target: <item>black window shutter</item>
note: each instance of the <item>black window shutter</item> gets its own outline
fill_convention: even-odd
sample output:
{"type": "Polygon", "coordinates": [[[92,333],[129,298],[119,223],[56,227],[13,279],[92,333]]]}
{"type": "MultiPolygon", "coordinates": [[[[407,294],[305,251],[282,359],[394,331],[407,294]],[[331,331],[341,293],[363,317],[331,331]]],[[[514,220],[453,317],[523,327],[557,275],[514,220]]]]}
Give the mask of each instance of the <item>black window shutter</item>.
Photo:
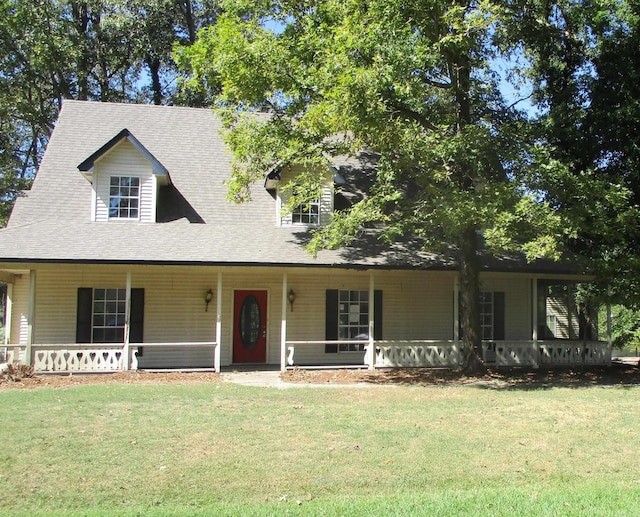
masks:
{"type": "Polygon", "coordinates": [[[383,332],[382,320],[383,300],[383,290],[374,290],[374,340],[380,340],[384,338],[382,338],[383,332]]]}
{"type": "Polygon", "coordinates": [[[129,340],[130,343],[143,343],[143,331],[144,309],[144,289],[140,288],[133,288],[131,291],[131,310],[130,317],[129,340]]]}
{"type": "Polygon", "coordinates": [[[76,339],[76,343],[92,343],[92,300],[93,288],[78,288],[77,301],[76,339]]]}
{"type": "MultiPolygon", "coordinates": [[[[325,340],[338,340],[338,290],[326,290],[325,333],[325,340]]],[[[336,342],[331,344],[325,344],[325,353],[338,353],[338,346],[336,342]]]]}
{"type": "Polygon", "coordinates": [[[505,292],[494,292],[494,317],[493,340],[505,340],[505,292]]]}

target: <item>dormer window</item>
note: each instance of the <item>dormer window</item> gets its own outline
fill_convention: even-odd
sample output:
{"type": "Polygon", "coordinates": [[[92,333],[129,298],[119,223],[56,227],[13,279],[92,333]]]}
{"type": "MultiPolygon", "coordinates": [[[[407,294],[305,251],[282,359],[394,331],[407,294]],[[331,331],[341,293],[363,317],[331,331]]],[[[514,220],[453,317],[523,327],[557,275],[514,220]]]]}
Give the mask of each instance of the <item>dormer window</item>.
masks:
{"type": "Polygon", "coordinates": [[[99,222],[114,221],[128,221],[146,223],[154,223],[157,219],[158,208],[157,204],[158,196],[161,187],[172,185],[168,170],[150,151],[127,130],[123,129],[79,165],[79,169],[92,186],[91,221],[99,222]]]}
{"type": "Polygon", "coordinates": [[[140,177],[118,176],[110,176],[109,206],[109,219],[130,219],[139,220],[140,196],[140,177]]]}
{"type": "Polygon", "coordinates": [[[317,199],[310,202],[304,203],[300,205],[292,212],[291,217],[292,224],[319,225],[320,221],[320,200],[317,199]]]}

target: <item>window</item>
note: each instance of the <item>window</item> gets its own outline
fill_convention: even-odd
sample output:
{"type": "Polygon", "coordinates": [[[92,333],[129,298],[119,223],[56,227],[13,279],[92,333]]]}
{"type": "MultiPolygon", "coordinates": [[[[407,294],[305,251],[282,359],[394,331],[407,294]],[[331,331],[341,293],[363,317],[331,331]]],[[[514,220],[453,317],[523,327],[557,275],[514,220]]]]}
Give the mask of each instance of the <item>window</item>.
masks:
{"type": "MultiPolygon", "coordinates": [[[[77,302],[76,343],[123,343],[126,312],[126,290],[122,288],[102,288],[80,287],[78,291],[77,302]]],[[[129,333],[129,343],[143,343],[144,315],[144,288],[131,288],[131,305],[129,333]]]]}
{"type": "Polygon", "coordinates": [[[124,334],[126,303],[126,289],[113,289],[95,288],[93,295],[92,326],[92,342],[97,343],[122,343],[124,340],[124,334]]]}
{"type": "Polygon", "coordinates": [[[109,204],[109,218],[122,219],[138,219],[139,215],[140,189],[140,177],[112,176],[110,179],[109,204]]]}
{"type": "Polygon", "coordinates": [[[493,340],[494,336],[494,292],[480,292],[480,299],[479,309],[480,315],[480,335],[482,340],[493,340]]]}
{"type": "MultiPolygon", "coordinates": [[[[338,335],[339,339],[366,340],[369,336],[369,291],[339,291],[338,318],[338,335]]],[[[366,345],[355,343],[339,343],[338,352],[357,352],[364,351],[366,345]]]]}
{"type": "MultiPolygon", "coordinates": [[[[486,341],[505,340],[505,292],[495,292],[481,292],[479,302],[480,334],[481,340],[486,341]]],[[[462,317],[462,309],[460,305],[459,330],[459,335],[463,338],[462,317]]]]}
{"type": "Polygon", "coordinates": [[[319,199],[317,199],[300,205],[291,213],[292,223],[295,224],[318,225],[320,221],[319,217],[320,211],[320,203],[319,199]]]}
{"type": "Polygon", "coordinates": [[[347,341],[368,340],[369,336],[369,304],[373,302],[374,322],[373,336],[375,340],[383,340],[382,329],[383,292],[379,290],[374,290],[374,300],[370,300],[369,291],[363,290],[338,290],[330,289],[326,291],[325,324],[325,338],[328,342],[325,346],[325,353],[350,352],[362,352],[365,348],[364,344],[351,343],[347,341]]]}

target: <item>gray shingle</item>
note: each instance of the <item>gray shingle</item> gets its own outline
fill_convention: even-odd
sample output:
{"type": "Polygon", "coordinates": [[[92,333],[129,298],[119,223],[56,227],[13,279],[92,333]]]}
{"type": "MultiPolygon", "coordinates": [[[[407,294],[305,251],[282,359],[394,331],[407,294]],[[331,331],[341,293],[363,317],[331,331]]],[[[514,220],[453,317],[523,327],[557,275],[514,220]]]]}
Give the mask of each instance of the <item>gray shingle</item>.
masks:
{"type": "MultiPolygon", "coordinates": [[[[321,252],[317,258],[310,257],[302,245],[309,237],[300,228],[276,227],[274,199],[260,184],[255,185],[252,202],[236,206],[226,199],[231,157],[220,136],[221,125],[211,110],[190,108],[74,101],[65,101],[57,124],[32,189],[18,200],[7,228],[0,231],[0,262],[43,261],[83,261],[174,263],[302,265],[312,266],[454,268],[453,262],[443,257],[421,252],[415,243],[390,246],[376,240],[374,235],[365,236],[359,246],[343,250],[321,252]],[[91,222],[91,185],[78,170],[78,165],[126,128],[168,171],[173,183],[173,190],[163,192],[161,201],[169,201],[171,206],[160,211],[158,224],[133,224],[126,222],[91,222]]],[[[492,268],[510,270],[523,268],[521,260],[496,261],[493,257],[492,268]]],[[[551,263],[525,266],[529,270],[556,269],[551,263]]]]}

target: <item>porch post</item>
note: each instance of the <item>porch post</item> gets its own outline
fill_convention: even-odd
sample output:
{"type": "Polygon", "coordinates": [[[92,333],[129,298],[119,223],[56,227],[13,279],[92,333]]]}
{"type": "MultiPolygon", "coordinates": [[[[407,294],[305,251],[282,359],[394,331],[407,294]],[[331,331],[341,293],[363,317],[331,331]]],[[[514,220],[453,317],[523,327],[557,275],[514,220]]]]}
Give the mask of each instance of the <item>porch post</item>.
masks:
{"type": "Polygon", "coordinates": [[[538,339],[538,286],[537,277],[533,277],[532,282],[532,320],[532,339],[535,345],[538,339]]]}
{"type": "Polygon", "coordinates": [[[221,366],[221,333],[222,323],[221,319],[222,305],[222,274],[219,270],[217,281],[216,315],[216,345],[214,353],[214,368],[215,372],[220,372],[221,366]]]}
{"type": "Polygon", "coordinates": [[[612,316],[611,303],[607,302],[606,310],[607,314],[607,336],[608,358],[608,365],[611,366],[612,338],[612,316]]]}
{"type": "Polygon", "coordinates": [[[573,303],[573,284],[569,284],[567,287],[567,293],[566,301],[568,310],[567,311],[568,340],[574,339],[573,324],[573,319],[572,317],[574,304],[573,303]]]}
{"type": "Polygon", "coordinates": [[[288,279],[286,271],[283,275],[282,286],[282,302],[281,325],[280,369],[283,373],[286,369],[286,350],[287,328],[287,307],[288,279]]]}
{"type": "Polygon", "coordinates": [[[131,272],[128,270],[126,277],[126,291],[125,314],[124,337],[123,354],[124,352],[123,369],[125,370],[129,370],[131,365],[130,348],[130,326],[131,304],[131,272]]]}
{"type": "Polygon", "coordinates": [[[11,339],[12,324],[13,302],[13,283],[8,283],[7,286],[6,302],[5,307],[5,319],[4,323],[5,329],[4,339],[3,342],[4,346],[9,346],[11,339]]]}
{"type": "Polygon", "coordinates": [[[369,281],[369,309],[368,316],[369,320],[368,324],[369,328],[368,335],[368,370],[375,370],[375,361],[376,357],[375,350],[374,334],[375,296],[375,284],[373,272],[370,272],[369,281]]]}
{"type": "Polygon", "coordinates": [[[34,330],[35,306],[36,270],[30,270],[29,277],[29,290],[28,305],[26,347],[24,361],[26,365],[30,366],[32,362],[32,349],[34,330]]]}

